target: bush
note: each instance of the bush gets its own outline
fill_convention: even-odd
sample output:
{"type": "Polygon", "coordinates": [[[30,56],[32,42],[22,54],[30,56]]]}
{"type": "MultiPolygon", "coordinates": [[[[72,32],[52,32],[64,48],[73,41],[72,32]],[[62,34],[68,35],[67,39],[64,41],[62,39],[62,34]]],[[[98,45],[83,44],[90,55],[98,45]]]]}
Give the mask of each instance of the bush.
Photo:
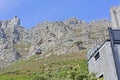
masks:
{"type": "Polygon", "coordinates": [[[77,41],[75,43],[76,45],[80,45],[84,42],[81,40],[77,41]]]}
{"type": "Polygon", "coordinates": [[[36,76],[31,80],[48,80],[43,76],[36,76]]]}
{"type": "Polygon", "coordinates": [[[81,74],[77,76],[75,80],[96,80],[98,79],[94,77],[96,76],[88,73],[84,73],[86,74],[81,74]]]}

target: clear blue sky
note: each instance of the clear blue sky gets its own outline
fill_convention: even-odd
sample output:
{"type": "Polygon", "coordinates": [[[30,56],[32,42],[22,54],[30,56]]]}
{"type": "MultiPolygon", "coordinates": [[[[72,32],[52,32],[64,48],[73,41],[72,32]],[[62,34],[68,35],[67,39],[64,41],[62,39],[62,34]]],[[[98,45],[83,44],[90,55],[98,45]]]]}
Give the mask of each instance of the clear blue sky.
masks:
{"type": "Polygon", "coordinates": [[[15,16],[18,16],[21,20],[22,25],[27,28],[30,28],[41,22],[46,20],[51,21],[59,21],[64,20],[71,17],[75,17],[81,20],[88,21],[97,20],[105,18],[106,19],[110,19],[110,17],[109,10],[111,6],[116,6],[120,5],[120,0],[0,0],[0,20],[5,20],[10,19],[15,16]]]}

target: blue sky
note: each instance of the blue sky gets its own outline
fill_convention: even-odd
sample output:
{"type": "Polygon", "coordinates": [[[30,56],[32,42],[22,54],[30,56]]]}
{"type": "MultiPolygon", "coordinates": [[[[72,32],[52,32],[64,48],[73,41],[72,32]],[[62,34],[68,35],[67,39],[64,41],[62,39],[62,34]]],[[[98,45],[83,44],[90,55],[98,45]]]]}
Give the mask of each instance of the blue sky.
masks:
{"type": "Polygon", "coordinates": [[[110,19],[110,15],[109,13],[110,7],[115,6],[116,6],[120,5],[120,0],[0,0],[0,20],[5,20],[10,19],[15,16],[18,16],[21,20],[22,25],[27,28],[30,28],[41,22],[48,20],[49,21],[59,21],[64,20],[71,17],[75,17],[81,20],[87,21],[97,20],[105,18],[106,19],[110,19]]]}

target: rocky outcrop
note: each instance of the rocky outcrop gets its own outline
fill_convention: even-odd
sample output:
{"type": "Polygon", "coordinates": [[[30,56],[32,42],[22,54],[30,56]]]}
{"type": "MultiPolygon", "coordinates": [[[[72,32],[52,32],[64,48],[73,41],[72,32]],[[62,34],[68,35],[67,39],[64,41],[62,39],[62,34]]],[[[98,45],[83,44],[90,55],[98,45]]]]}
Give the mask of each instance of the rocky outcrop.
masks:
{"type": "Polygon", "coordinates": [[[6,63],[6,61],[13,62],[17,60],[21,57],[21,54],[18,52],[17,51],[15,48],[16,43],[23,41],[26,41],[23,39],[27,36],[23,36],[23,34],[27,33],[26,29],[23,28],[20,23],[20,19],[15,16],[13,19],[4,21],[0,21],[0,60],[2,60],[2,62],[0,62],[1,65],[3,61],[4,64],[4,60],[6,63]]]}
{"type": "MultiPolygon", "coordinates": [[[[107,31],[107,27],[111,26],[111,22],[107,20],[103,20],[93,21],[89,23],[79,20],[75,18],[70,18],[64,21],[50,22],[47,21],[39,24],[34,27],[33,28],[28,30],[21,26],[20,20],[16,15],[13,19],[4,21],[0,21],[0,60],[5,61],[13,62],[20,59],[20,58],[24,58],[23,59],[27,57],[28,58],[35,54],[35,49],[40,48],[42,49],[42,54],[40,55],[46,56],[64,54],[66,54],[79,51],[85,49],[89,49],[89,47],[101,44],[107,37],[108,36],[107,31]]],[[[1,61],[0,64],[2,64],[1,61]]]]}

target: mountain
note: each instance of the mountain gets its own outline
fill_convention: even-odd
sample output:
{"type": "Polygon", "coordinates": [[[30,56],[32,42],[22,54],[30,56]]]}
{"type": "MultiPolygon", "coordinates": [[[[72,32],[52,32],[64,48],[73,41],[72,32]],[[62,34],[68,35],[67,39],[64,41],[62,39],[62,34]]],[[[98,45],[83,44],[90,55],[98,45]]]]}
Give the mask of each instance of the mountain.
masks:
{"type": "Polygon", "coordinates": [[[36,55],[35,52],[35,50],[40,48],[42,51],[41,57],[39,58],[47,57],[53,55],[67,54],[75,52],[79,52],[86,49],[87,51],[89,48],[93,48],[97,45],[100,45],[104,40],[108,38],[107,28],[111,26],[111,22],[107,20],[104,19],[96,21],[88,22],[83,21],[73,17],[74,18],[70,18],[63,21],[58,21],[52,22],[46,21],[38,24],[32,28],[30,29],[25,29],[21,24],[20,19],[16,16],[10,20],[0,21],[0,66],[1,68],[5,66],[7,66],[14,62],[18,60],[24,59],[28,59],[34,55],[36,55]]]}

